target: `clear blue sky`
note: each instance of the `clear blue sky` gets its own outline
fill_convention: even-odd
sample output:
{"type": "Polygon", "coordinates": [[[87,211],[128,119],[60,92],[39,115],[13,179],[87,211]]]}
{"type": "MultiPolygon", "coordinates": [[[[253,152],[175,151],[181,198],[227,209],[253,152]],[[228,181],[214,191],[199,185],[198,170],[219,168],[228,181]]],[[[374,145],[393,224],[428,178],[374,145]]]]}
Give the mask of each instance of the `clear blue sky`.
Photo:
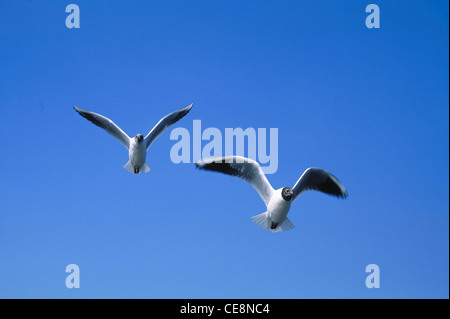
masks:
{"type": "Polygon", "coordinates": [[[126,1],[75,1],[81,12],[80,30],[65,27],[67,1],[0,1],[0,133],[0,297],[56,298],[448,298],[449,294],[449,90],[449,8],[448,1],[376,1],[381,11],[381,29],[367,29],[365,8],[369,1],[126,1]],[[192,132],[192,120],[201,119],[203,128],[279,128],[278,173],[267,176],[274,187],[293,186],[304,170],[311,166],[325,168],[337,176],[350,192],[347,201],[310,191],[295,202],[288,217],[296,227],[291,231],[274,234],[257,227],[249,218],[266,210],[257,193],[246,182],[220,174],[196,170],[193,164],[173,164],[170,159],[170,130],[182,126],[192,132]],[[104,114],[121,126],[129,135],[146,134],[163,115],[194,102],[192,111],[151,145],[148,155],[150,173],[134,176],[121,167],[128,161],[127,150],[116,140],[75,113],[73,105],[104,114]],[[379,265],[381,273],[380,289],[365,288],[365,266],[373,263],[379,265]],[[73,263],[81,267],[81,289],[67,289],[65,267],[73,263]]]}

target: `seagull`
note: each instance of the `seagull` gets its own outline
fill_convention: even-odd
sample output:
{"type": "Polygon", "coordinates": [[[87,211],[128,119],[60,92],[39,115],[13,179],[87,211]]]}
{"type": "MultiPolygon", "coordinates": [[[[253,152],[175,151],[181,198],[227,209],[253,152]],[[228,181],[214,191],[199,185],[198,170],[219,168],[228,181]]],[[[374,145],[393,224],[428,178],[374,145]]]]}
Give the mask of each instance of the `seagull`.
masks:
{"type": "Polygon", "coordinates": [[[146,154],[148,149],[158,136],[160,136],[167,128],[175,123],[185,116],[191,109],[193,104],[192,104],[173,112],[162,118],[144,138],[142,134],[137,134],[135,137],[131,138],[112,121],[109,119],[99,114],[85,110],[75,106],[74,109],[82,116],[96,125],[102,128],[107,132],[116,138],[126,147],[129,152],[129,160],[123,167],[132,174],[142,174],[151,170],[146,163],[146,154]]]}
{"type": "Polygon", "coordinates": [[[201,160],[196,162],[196,168],[219,172],[233,176],[237,176],[251,184],[256,190],[266,205],[268,211],[252,217],[252,220],[259,226],[269,231],[276,232],[286,231],[295,227],[287,217],[289,211],[292,203],[299,195],[308,190],[317,190],[341,198],[347,198],[347,192],[344,186],[339,182],[337,178],[325,170],[318,168],[309,168],[305,170],[293,188],[285,187],[274,190],[260,166],[257,162],[251,159],[240,156],[219,156],[201,160]]]}

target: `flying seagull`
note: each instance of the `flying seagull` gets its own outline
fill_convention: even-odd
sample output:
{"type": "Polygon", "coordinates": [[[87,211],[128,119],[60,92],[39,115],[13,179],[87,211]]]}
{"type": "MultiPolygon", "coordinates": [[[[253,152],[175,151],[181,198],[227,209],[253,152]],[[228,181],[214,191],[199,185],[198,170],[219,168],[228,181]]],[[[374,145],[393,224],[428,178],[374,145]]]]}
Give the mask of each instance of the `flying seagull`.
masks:
{"type": "Polygon", "coordinates": [[[194,104],[193,103],[185,107],[169,114],[160,120],[147,135],[145,138],[141,134],[137,134],[135,137],[131,138],[112,121],[109,119],[99,114],[88,111],[75,106],[74,109],[82,116],[90,121],[94,124],[102,128],[107,132],[119,140],[129,151],[129,160],[123,167],[132,174],[141,174],[150,171],[150,169],[146,163],[146,154],[148,149],[158,136],[160,136],[167,128],[175,123],[185,116],[191,109],[194,104]]]}
{"type": "Polygon", "coordinates": [[[306,169],[293,188],[285,187],[274,190],[266,177],[259,164],[254,160],[240,156],[225,156],[221,157],[213,157],[196,162],[196,167],[202,169],[220,172],[233,176],[237,176],[251,184],[259,194],[267,207],[267,211],[261,214],[251,217],[256,224],[264,229],[274,232],[286,231],[295,227],[287,217],[289,211],[292,203],[299,195],[308,190],[315,190],[319,191],[342,198],[347,198],[347,192],[344,186],[340,183],[336,177],[324,170],[319,168],[310,168],[306,169]]]}

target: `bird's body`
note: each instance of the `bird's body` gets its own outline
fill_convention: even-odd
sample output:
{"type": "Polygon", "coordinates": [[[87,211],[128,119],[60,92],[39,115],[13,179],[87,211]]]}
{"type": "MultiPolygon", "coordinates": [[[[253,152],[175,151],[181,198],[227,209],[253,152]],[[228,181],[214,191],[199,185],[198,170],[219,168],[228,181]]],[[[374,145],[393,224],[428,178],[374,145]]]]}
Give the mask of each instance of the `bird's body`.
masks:
{"type": "Polygon", "coordinates": [[[130,139],[129,156],[129,161],[124,167],[129,171],[134,174],[145,173],[150,170],[146,162],[147,148],[146,150],[145,140],[141,139],[135,137],[135,138],[130,139]]]}
{"type": "Polygon", "coordinates": [[[342,184],[331,174],[322,169],[316,168],[308,168],[299,179],[293,188],[285,187],[274,190],[268,181],[261,168],[257,162],[253,160],[239,156],[226,156],[222,157],[213,157],[196,163],[197,168],[220,172],[230,175],[239,177],[250,183],[257,191],[265,203],[267,208],[266,212],[252,217],[252,220],[259,226],[267,230],[274,232],[279,232],[291,229],[295,227],[287,217],[293,202],[302,192],[309,190],[318,190],[328,194],[343,198],[347,197],[347,192],[342,184]]]}
{"type": "Polygon", "coordinates": [[[282,196],[282,188],[275,190],[271,198],[267,207],[267,213],[271,223],[270,225],[273,230],[276,226],[282,223],[286,218],[291,206],[292,200],[286,201],[282,196]]]}
{"type": "Polygon", "coordinates": [[[84,110],[74,106],[74,109],[82,116],[103,129],[116,138],[127,148],[129,155],[129,160],[123,167],[132,174],[142,174],[151,171],[146,162],[147,150],[157,137],[161,135],[168,127],[175,123],[187,114],[191,110],[193,103],[188,106],[173,112],[162,118],[144,138],[142,134],[137,134],[135,137],[131,138],[123,131],[111,120],[99,114],[84,110]]]}
{"type": "Polygon", "coordinates": [[[271,196],[267,205],[267,211],[261,214],[252,217],[252,219],[256,224],[264,229],[269,230],[276,232],[285,231],[293,228],[294,226],[287,217],[294,199],[292,195],[285,195],[293,190],[287,187],[283,187],[272,192],[271,196]]]}

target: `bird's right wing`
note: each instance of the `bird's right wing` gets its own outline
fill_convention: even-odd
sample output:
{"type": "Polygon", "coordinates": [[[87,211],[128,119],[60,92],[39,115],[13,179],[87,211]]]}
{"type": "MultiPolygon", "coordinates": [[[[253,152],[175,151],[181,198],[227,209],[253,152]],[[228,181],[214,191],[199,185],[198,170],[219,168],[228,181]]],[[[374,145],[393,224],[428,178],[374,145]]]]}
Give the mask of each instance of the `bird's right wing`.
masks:
{"type": "Polygon", "coordinates": [[[147,150],[154,141],[159,136],[169,127],[174,124],[182,118],[192,109],[193,103],[183,108],[173,112],[167,115],[159,121],[147,135],[145,138],[145,141],[147,150]]]}
{"type": "Polygon", "coordinates": [[[347,192],[345,188],[339,180],[335,176],[324,170],[319,168],[308,168],[302,175],[297,182],[293,188],[295,198],[299,196],[302,193],[309,190],[315,190],[319,191],[342,198],[347,198],[347,192]]]}
{"type": "Polygon", "coordinates": [[[197,162],[195,167],[202,169],[220,172],[233,176],[236,176],[250,183],[256,190],[264,201],[266,205],[268,205],[274,191],[267,179],[259,164],[255,161],[251,159],[239,156],[224,156],[222,157],[213,157],[197,162]]]}
{"type": "Polygon", "coordinates": [[[102,128],[107,132],[116,138],[129,150],[130,139],[128,135],[122,130],[111,120],[99,114],[82,109],[75,106],[74,105],[74,109],[82,116],[96,125],[102,128]]]}

